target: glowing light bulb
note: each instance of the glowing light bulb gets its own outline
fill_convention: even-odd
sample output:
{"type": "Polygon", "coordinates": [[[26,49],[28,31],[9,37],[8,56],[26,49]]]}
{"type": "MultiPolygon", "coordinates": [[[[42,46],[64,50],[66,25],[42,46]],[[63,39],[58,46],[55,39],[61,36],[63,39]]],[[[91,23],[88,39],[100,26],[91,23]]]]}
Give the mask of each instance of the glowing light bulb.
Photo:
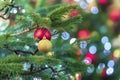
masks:
{"type": "Polygon", "coordinates": [[[81,41],[80,44],[80,48],[82,48],[82,49],[87,47],[87,41],[81,41]]]}
{"type": "Polygon", "coordinates": [[[87,70],[88,73],[93,73],[94,69],[94,67],[88,67],[87,70]]]}
{"type": "Polygon", "coordinates": [[[106,71],[106,73],[108,76],[113,74],[114,70],[113,68],[108,68],[106,71]]]}
{"type": "Polygon", "coordinates": [[[89,51],[91,54],[95,54],[97,51],[97,50],[96,46],[90,46],[89,51]]]}
{"type": "Polygon", "coordinates": [[[95,6],[91,8],[91,13],[96,14],[98,14],[99,11],[97,7],[95,6]]]}
{"type": "Polygon", "coordinates": [[[109,42],[109,38],[107,36],[103,36],[101,40],[101,41],[104,45],[106,42],[109,42]]]}
{"type": "Polygon", "coordinates": [[[110,50],[111,48],[111,43],[110,42],[106,42],[104,46],[104,47],[106,50],[110,50]]]}
{"type": "Polygon", "coordinates": [[[112,68],[112,66],[113,68],[115,64],[114,60],[109,60],[107,64],[107,66],[112,68]]]}
{"type": "Polygon", "coordinates": [[[70,44],[71,44],[75,43],[76,39],[77,38],[73,38],[70,40],[70,44]]]}
{"type": "Polygon", "coordinates": [[[105,64],[103,63],[99,63],[98,68],[99,69],[104,69],[105,68],[105,64]]]}
{"type": "Polygon", "coordinates": [[[23,8],[21,12],[24,13],[27,11],[24,9],[23,8]]]}
{"type": "Polygon", "coordinates": [[[63,32],[61,38],[64,40],[68,40],[70,38],[70,34],[67,32],[63,32]]]}
{"type": "Polygon", "coordinates": [[[117,49],[113,52],[113,56],[117,58],[119,58],[120,56],[120,50],[118,49],[117,49]]]}
{"type": "Polygon", "coordinates": [[[16,14],[18,12],[17,9],[18,8],[12,8],[10,11],[10,13],[16,14]]]}
{"type": "Polygon", "coordinates": [[[86,0],[88,4],[89,3],[90,3],[94,1],[95,0],[86,0]]]}
{"type": "Polygon", "coordinates": [[[87,7],[87,3],[83,1],[81,3],[80,1],[80,6],[82,9],[86,9],[87,7]]]}
{"type": "Polygon", "coordinates": [[[23,47],[27,50],[31,49],[30,48],[30,47],[26,45],[23,47]]]}

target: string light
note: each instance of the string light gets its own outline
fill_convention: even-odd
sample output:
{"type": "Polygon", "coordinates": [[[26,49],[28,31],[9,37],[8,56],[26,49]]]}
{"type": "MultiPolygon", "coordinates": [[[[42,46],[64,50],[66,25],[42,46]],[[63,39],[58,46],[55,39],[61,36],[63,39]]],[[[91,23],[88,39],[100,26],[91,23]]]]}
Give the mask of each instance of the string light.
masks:
{"type": "Polygon", "coordinates": [[[111,43],[110,42],[106,42],[104,46],[104,47],[106,50],[110,50],[111,48],[111,43]]]}
{"type": "Polygon", "coordinates": [[[94,68],[95,67],[88,67],[87,70],[87,72],[91,74],[92,72],[93,74],[94,68]]]}
{"type": "Polygon", "coordinates": [[[80,48],[82,48],[82,49],[87,47],[87,41],[80,41],[80,48]]]}
{"type": "Polygon", "coordinates": [[[23,47],[27,50],[31,49],[30,48],[30,47],[26,45],[23,47]]]}
{"type": "Polygon", "coordinates": [[[113,56],[117,58],[119,58],[120,56],[120,50],[118,49],[117,49],[113,52],[113,56]]]}
{"type": "Polygon", "coordinates": [[[67,32],[63,32],[61,38],[64,40],[68,40],[70,38],[70,34],[67,32]]]}
{"type": "Polygon", "coordinates": [[[95,54],[97,51],[97,50],[96,46],[92,45],[94,46],[90,46],[89,51],[91,54],[95,54]]]}
{"type": "Polygon", "coordinates": [[[112,68],[112,66],[113,68],[115,64],[114,60],[109,60],[107,64],[107,66],[112,68]]]}
{"type": "Polygon", "coordinates": [[[12,8],[10,11],[10,13],[16,14],[18,12],[17,9],[18,8],[12,8]]]}
{"type": "Polygon", "coordinates": [[[24,9],[22,9],[21,12],[24,13],[27,11],[24,9]]]}
{"type": "Polygon", "coordinates": [[[91,3],[95,0],[86,0],[88,4],[89,3],[91,3]]]}
{"type": "Polygon", "coordinates": [[[71,44],[75,43],[76,39],[77,38],[73,38],[71,39],[70,40],[70,44],[71,44]]]}
{"type": "Polygon", "coordinates": [[[108,76],[113,74],[114,70],[113,68],[107,68],[106,73],[108,76]]]}
{"type": "Polygon", "coordinates": [[[86,9],[87,7],[87,3],[83,1],[81,3],[80,1],[80,6],[82,9],[86,9]]]}
{"type": "Polygon", "coordinates": [[[103,36],[101,40],[101,41],[104,45],[106,42],[109,42],[109,38],[107,36],[103,36]]]}
{"type": "Polygon", "coordinates": [[[105,64],[103,63],[99,63],[98,68],[99,69],[104,69],[105,68],[105,64]]]}
{"type": "Polygon", "coordinates": [[[97,7],[95,6],[94,5],[91,9],[91,13],[96,14],[98,14],[99,11],[97,7]]]}

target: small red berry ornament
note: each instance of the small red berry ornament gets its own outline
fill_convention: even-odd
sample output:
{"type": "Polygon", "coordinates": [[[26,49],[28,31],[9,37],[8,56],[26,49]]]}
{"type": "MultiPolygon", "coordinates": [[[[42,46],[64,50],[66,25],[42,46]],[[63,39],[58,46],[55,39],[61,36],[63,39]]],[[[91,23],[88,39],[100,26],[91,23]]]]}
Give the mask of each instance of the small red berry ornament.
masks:
{"type": "Polygon", "coordinates": [[[74,17],[80,14],[80,11],[78,10],[74,11],[73,11],[69,13],[70,18],[71,17],[74,17]]]}
{"type": "Polygon", "coordinates": [[[114,9],[109,12],[109,16],[112,21],[116,21],[120,20],[120,10],[116,9],[114,9]]]}
{"type": "Polygon", "coordinates": [[[34,32],[34,38],[42,40],[40,39],[44,39],[43,38],[45,35],[46,39],[50,40],[51,39],[51,35],[50,31],[46,28],[37,28],[34,32]]]}
{"type": "Polygon", "coordinates": [[[108,2],[108,0],[98,0],[99,4],[102,5],[106,5],[108,2]]]}
{"type": "Polygon", "coordinates": [[[86,53],[84,60],[86,64],[92,64],[96,59],[96,54],[92,54],[88,52],[89,53],[86,53]]]}
{"type": "Polygon", "coordinates": [[[85,29],[81,30],[80,30],[77,35],[78,37],[78,39],[88,39],[90,36],[90,32],[87,30],[83,30],[85,29]]]}
{"type": "Polygon", "coordinates": [[[75,76],[76,80],[81,80],[81,73],[79,72],[78,73],[77,72],[75,76]]]}
{"type": "Polygon", "coordinates": [[[101,75],[103,78],[107,78],[108,76],[106,73],[106,68],[102,70],[101,75]]]}

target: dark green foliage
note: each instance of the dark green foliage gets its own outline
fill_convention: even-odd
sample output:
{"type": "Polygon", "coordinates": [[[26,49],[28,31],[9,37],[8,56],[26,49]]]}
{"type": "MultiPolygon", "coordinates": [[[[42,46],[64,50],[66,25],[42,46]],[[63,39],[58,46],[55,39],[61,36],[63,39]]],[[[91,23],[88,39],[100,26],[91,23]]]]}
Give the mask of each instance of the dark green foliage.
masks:
{"type": "Polygon", "coordinates": [[[49,15],[49,17],[51,21],[51,27],[61,27],[65,26],[63,27],[68,26],[71,24],[77,23],[81,23],[82,19],[81,15],[80,15],[66,19],[67,20],[62,20],[62,17],[63,19],[65,15],[67,15],[71,12],[75,10],[79,10],[78,6],[76,5],[70,5],[66,6],[63,6],[52,11],[49,15]]]}

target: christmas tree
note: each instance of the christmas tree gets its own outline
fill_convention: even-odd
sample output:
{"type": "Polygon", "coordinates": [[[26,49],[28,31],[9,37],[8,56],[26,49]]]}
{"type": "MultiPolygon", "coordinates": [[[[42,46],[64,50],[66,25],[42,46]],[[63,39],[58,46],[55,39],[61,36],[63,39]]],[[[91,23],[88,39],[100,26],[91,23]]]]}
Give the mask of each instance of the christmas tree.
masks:
{"type": "Polygon", "coordinates": [[[0,58],[0,80],[89,80],[87,79],[96,80],[119,80],[120,76],[119,72],[120,70],[119,66],[120,66],[119,62],[120,54],[120,40],[119,33],[120,11],[119,0],[19,0],[21,1],[13,0],[0,0],[0,58]]]}

